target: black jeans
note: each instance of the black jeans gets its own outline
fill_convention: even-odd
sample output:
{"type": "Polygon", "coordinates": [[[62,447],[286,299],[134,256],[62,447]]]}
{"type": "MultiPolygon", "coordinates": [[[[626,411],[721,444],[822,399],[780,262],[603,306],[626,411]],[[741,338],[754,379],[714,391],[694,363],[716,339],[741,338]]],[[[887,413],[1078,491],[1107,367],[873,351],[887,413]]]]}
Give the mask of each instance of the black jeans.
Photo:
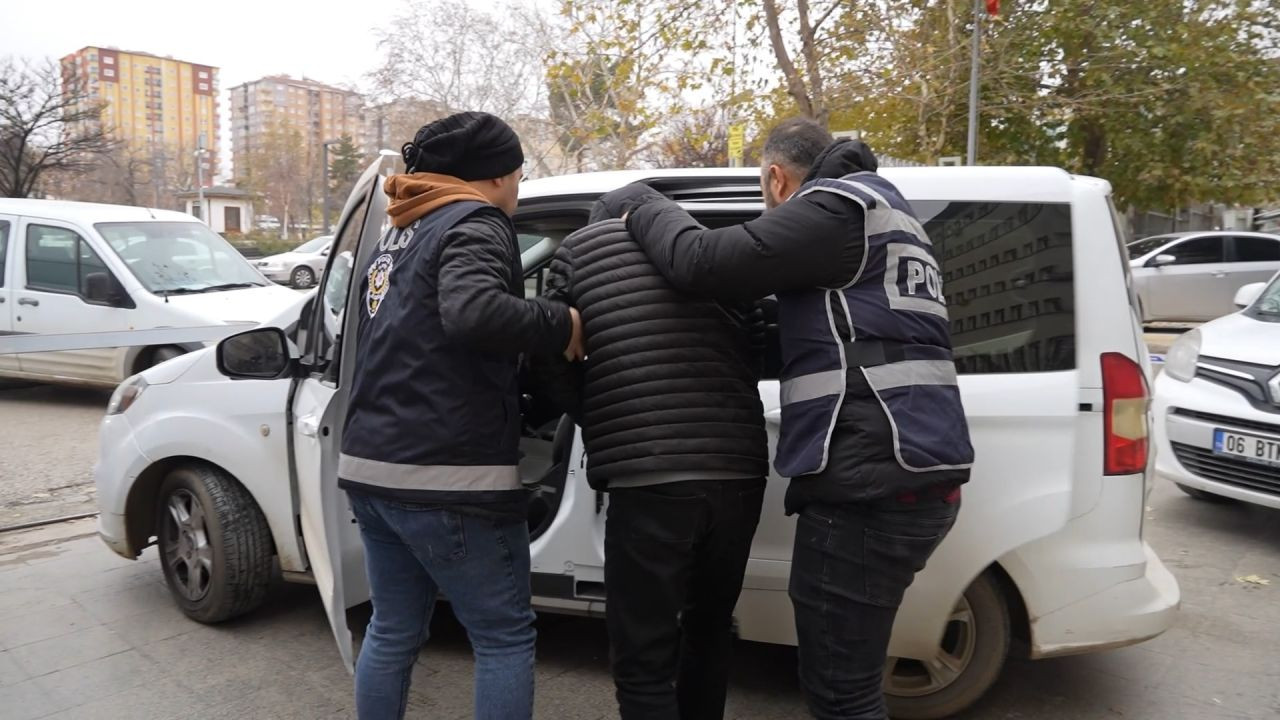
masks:
{"type": "Polygon", "coordinates": [[[958,496],[949,504],[937,493],[910,503],[892,499],[836,505],[810,505],[803,509],[798,520],[792,562],[790,586],[798,636],[800,681],[811,715],[822,720],[884,720],[887,716],[882,687],[887,651],[894,619],[906,589],[953,525],[959,509],[958,496]]]}
{"type": "Polygon", "coordinates": [[[761,513],[765,482],[761,480],[685,481],[648,487],[610,491],[605,543],[606,615],[611,647],[611,663],[622,720],[699,720],[723,718],[731,647],[732,613],[739,596],[752,541],[761,513]]]}

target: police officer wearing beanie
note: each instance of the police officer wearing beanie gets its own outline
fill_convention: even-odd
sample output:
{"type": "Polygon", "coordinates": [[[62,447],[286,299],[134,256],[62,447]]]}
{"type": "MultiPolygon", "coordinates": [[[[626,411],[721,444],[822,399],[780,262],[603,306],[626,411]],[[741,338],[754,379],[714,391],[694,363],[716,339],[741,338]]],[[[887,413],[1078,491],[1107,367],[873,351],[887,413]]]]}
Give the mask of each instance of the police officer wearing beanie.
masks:
{"type": "Polygon", "coordinates": [[[373,611],[357,663],[355,686],[358,717],[364,720],[404,717],[413,664],[425,639],[436,596],[443,591],[468,634],[475,652],[475,718],[513,720],[532,717],[535,634],[530,599],[530,562],[525,495],[517,471],[520,425],[516,370],[521,354],[581,356],[581,329],[577,312],[558,302],[525,298],[517,239],[510,217],[516,207],[524,157],[517,135],[501,118],[469,111],[427,124],[401,150],[408,172],[386,179],[391,226],[374,251],[361,280],[356,359],[338,469],[340,487],[347,491],[363,540],[373,611]]]}

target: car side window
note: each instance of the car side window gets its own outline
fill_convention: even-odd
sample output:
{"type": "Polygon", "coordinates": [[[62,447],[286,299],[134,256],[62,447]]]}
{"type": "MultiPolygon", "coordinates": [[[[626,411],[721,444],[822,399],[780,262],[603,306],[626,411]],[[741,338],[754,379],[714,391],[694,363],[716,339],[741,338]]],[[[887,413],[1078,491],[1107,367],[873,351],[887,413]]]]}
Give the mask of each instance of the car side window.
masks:
{"type": "Polygon", "coordinates": [[[0,221],[0,288],[5,287],[6,277],[6,270],[7,250],[9,242],[9,227],[10,225],[8,221],[0,221]]]}
{"type": "Polygon", "coordinates": [[[1238,262],[1280,262],[1280,240],[1272,240],[1267,238],[1255,237],[1235,237],[1234,242],[1235,255],[1234,260],[1238,262]]]}
{"type": "Polygon", "coordinates": [[[1163,254],[1173,255],[1176,259],[1173,265],[1189,265],[1206,264],[1222,262],[1225,256],[1224,249],[1225,245],[1224,238],[1220,236],[1207,236],[1192,239],[1179,243],[1166,250],[1163,254]]]}
{"type": "Polygon", "coordinates": [[[95,273],[110,274],[109,270],[100,257],[79,234],[65,228],[33,224],[27,226],[26,243],[26,285],[28,289],[59,293],[71,294],[86,298],[86,279],[95,273]]]}
{"type": "Polygon", "coordinates": [[[336,339],[341,333],[350,284],[353,277],[352,268],[368,208],[368,201],[366,195],[353,210],[332,244],[332,258],[319,299],[324,330],[317,356],[326,357],[336,339]]]}

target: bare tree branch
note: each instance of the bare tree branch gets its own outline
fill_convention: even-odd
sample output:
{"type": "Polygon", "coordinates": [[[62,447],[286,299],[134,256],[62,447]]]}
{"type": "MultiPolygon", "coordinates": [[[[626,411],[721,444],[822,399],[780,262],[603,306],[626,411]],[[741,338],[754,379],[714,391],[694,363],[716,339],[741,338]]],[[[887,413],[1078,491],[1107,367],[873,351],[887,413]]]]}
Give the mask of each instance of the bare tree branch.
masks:
{"type": "Polygon", "coordinates": [[[101,123],[102,103],[91,100],[81,79],[72,75],[63,76],[58,65],[51,61],[32,62],[8,57],[0,61],[0,195],[8,197],[27,197],[34,193],[43,178],[50,173],[72,174],[85,172],[95,166],[99,157],[112,149],[114,144],[106,135],[101,123]]]}

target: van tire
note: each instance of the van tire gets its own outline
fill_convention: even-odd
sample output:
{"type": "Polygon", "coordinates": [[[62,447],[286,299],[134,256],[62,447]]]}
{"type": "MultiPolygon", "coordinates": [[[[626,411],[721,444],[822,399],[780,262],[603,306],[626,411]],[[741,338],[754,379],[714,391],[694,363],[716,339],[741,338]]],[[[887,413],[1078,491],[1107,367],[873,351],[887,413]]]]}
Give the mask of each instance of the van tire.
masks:
{"type": "Polygon", "coordinates": [[[1179,483],[1175,483],[1180,490],[1192,498],[1200,501],[1212,503],[1223,504],[1235,502],[1234,499],[1219,495],[1179,483]]]}
{"type": "MultiPolygon", "coordinates": [[[[898,720],[935,720],[951,717],[970,707],[984,695],[999,677],[1009,652],[1011,633],[1010,609],[995,577],[988,571],[977,577],[965,591],[957,606],[957,612],[967,606],[972,637],[972,648],[963,669],[945,686],[926,694],[894,694],[894,678],[886,672],[886,700],[890,716],[898,720]]],[[[941,640],[944,646],[963,644],[964,628],[953,621],[941,640]]],[[[922,663],[911,661],[921,668],[922,663]]]]}
{"type": "Polygon", "coordinates": [[[185,354],[185,352],[180,348],[169,346],[157,348],[151,352],[144,369],[148,369],[157,365],[185,354]]]}
{"type": "Polygon", "coordinates": [[[167,585],[183,613],[201,623],[218,623],[252,611],[264,602],[272,576],[274,552],[270,530],[260,509],[248,491],[233,478],[216,468],[201,464],[179,466],[171,471],[161,485],[156,512],[157,545],[167,585]],[[180,520],[185,511],[186,523],[180,520]]]}

